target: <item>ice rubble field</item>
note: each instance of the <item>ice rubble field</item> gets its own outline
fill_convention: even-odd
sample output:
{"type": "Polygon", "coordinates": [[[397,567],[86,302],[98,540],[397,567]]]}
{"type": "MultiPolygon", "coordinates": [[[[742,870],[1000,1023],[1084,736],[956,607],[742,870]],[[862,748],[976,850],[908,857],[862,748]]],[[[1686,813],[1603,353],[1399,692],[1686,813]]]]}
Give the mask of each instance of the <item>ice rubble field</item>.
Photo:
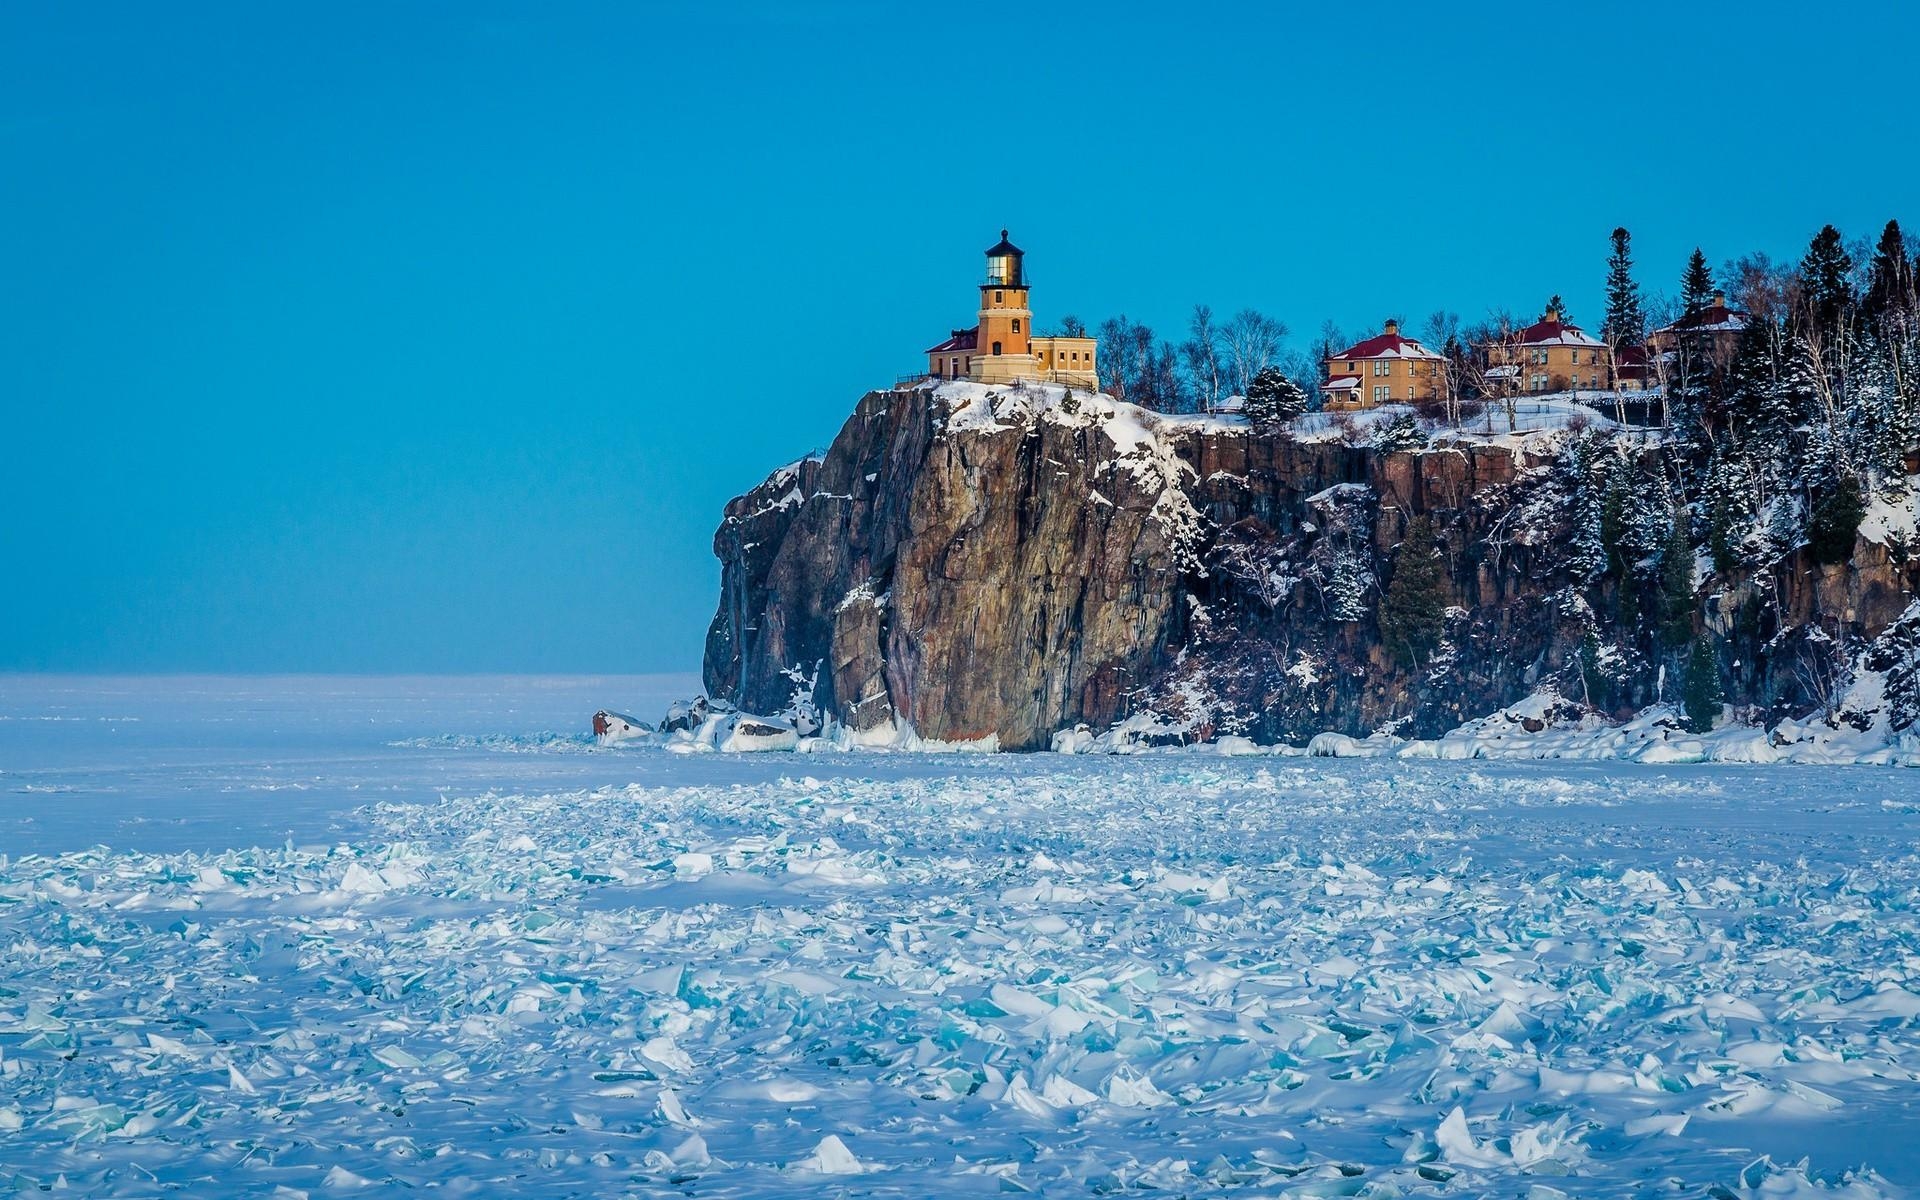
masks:
{"type": "MultiPolygon", "coordinates": [[[[1898,1197],[1920,1179],[1920,933],[1915,916],[1920,788],[1894,770],[1036,757],[967,760],[843,754],[780,762],[750,782],[716,781],[717,758],[640,750],[578,755],[607,772],[655,772],[655,784],[469,794],[364,807],[349,842],[207,853],[94,850],[11,858],[0,869],[0,1167],[22,1187],[59,1185],[83,1195],[389,1193],[434,1186],[477,1195],[963,1195],[1164,1191],[1174,1195],[1898,1197]]],[[[507,738],[466,749],[482,763],[558,743],[507,738]]]]}

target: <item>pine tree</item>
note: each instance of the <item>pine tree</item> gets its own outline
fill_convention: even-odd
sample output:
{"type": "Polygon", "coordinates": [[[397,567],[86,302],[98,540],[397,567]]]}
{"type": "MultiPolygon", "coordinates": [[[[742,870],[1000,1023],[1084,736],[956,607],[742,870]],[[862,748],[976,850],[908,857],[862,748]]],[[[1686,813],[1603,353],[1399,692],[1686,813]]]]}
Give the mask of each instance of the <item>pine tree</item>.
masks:
{"type": "Polygon", "coordinates": [[[1415,668],[1437,647],[1444,631],[1446,607],[1442,565],[1429,518],[1415,517],[1392,557],[1392,577],[1381,600],[1379,622],[1383,643],[1401,664],[1415,668]]]}
{"type": "Polygon", "coordinates": [[[1851,558],[1858,529],[1864,517],[1864,500],[1858,479],[1849,473],[1839,477],[1815,505],[1808,524],[1807,537],[1810,555],[1815,563],[1834,564],[1846,562],[1851,558]]]}
{"type": "Polygon", "coordinates": [[[1375,584],[1368,551],[1364,545],[1357,545],[1350,541],[1342,541],[1333,548],[1325,595],[1329,617],[1335,621],[1352,622],[1364,619],[1368,610],[1366,594],[1375,584]]]}
{"type": "Polygon", "coordinates": [[[1782,492],[1774,496],[1769,505],[1767,516],[1767,539],[1770,559],[1777,560],[1791,554],[1802,543],[1804,531],[1803,511],[1798,497],[1792,493],[1782,492]]]}
{"type": "Polygon", "coordinates": [[[1629,231],[1622,226],[1612,231],[1612,250],[1609,256],[1606,286],[1606,313],[1601,332],[1602,340],[1613,346],[1637,345],[1645,339],[1645,320],[1638,283],[1633,278],[1629,231]]]}
{"type": "Polygon", "coordinates": [[[1850,277],[1854,264],[1836,227],[1828,223],[1812,240],[1800,266],[1802,320],[1805,332],[1821,339],[1821,345],[1828,348],[1828,362],[1837,364],[1845,351],[1849,322],[1854,305],[1854,297],[1850,277]]]}
{"type": "Polygon", "coordinates": [[[1868,332],[1854,377],[1857,381],[1848,413],[1858,462],[1865,467],[1876,492],[1904,485],[1906,453],[1915,445],[1915,413],[1902,394],[1899,373],[1894,360],[1895,350],[1887,341],[1868,332]]]}
{"type": "Polygon", "coordinates": [[[1782,369],[1779,354],[1782,339],[1776,326],[1764,317],[1754,316],[1739,335],[1727,378],[1728,406],[1731,431],[1756,464],[1766,461],[1771,448],[1783,440],[1796,421],[1779,403],[1782,369]]]}
{"type": "Polygon", "coordinates": [[[1682,690],[1682,704],[1690,729],[1697,734],[1710,732],[1719,718],[1723,700],[1717,659],[1710,639],[1702,638],[1695,641],[1686,662],[1682,690]]]}
{"type": "Polygon", "coordinates": [[[1599,451],[1591,439],[1576,440],[1569,448],[1566,466],[1572,513],[1567,544],[1567,570],[1575,583],[1585,585],[1599,578],[1609,565],[1606,537],[1607,487],[1596,466],[1599,451]]]}
{"type": "Polygon", "coordinates": [[[1663,604],[1662,623],[1667,644],[1677,646],[1683,644],[1692,636],[1692,625],[1696,605],[1693,585],[1694,557],[1687,528],[1688,522],[1685,506],[1676,505],[1671,530],[1661,557],[1661,588],[1663,604]]]}
{"type": "Polygon", "coordinates": [[[1382,452],[1411,451],[1427,446],[1428,439],[1420,427],[1418,419],[1412,412],[1402,412],[1377,425],[1370,441],[1373,447],[1382,452]]]}
{"type": "Polygon", "coordinates": [[[1257,373],[1249,385],[1245,399],[1245,414],[1250,424],[1256,428],[1271,428],[1288,422],[1306,410],[1307,398],[1300,386],[1277,367],[1266,367],[1257,373]]]}
{"type": "Polygon", "coordinates": [[[1862,301],[1862,316],[1869,326],[1879,330],[1883,337],[1890,337],[1913,327],[1915,302],[1913,265],[1909,260],[1903,234],[1896,220],[1889,220],[1884,228],[1871,263],[1868,286],[1862,301]]]}
{"type": "Polygon", "coordinates": [[[1711,302],[1715,293],[1714,281],[1703,251],[1698,247],[1692,252],[1681,282],[1681,299],[1684,315],[1691,315],[1707,307],[1711,302]]]}
{"type": "Polygon", "coordinates": [[[1717,455],[1708,471],[1704,486],[1703,505],[1706,511],[1708,547],[1715,571],[1725,574],[1741,564],[1743,541],[1751,526],[1753,511],[1752,483],[1744,461],[1732,454],[1717,455]]]}
{"type": "Polygon", "coordinates": [[[1620,587],[1615,596],[1621,629],[1637,630],[1644,614],[1659,615],[1659,568],[1674,523],[1665,487],[1649,485],[1635,468],[1621,468],[1614,473],[1608,495],[1619,495],[1619,542],[1615,550],[1616,572],[1620,587]]]}

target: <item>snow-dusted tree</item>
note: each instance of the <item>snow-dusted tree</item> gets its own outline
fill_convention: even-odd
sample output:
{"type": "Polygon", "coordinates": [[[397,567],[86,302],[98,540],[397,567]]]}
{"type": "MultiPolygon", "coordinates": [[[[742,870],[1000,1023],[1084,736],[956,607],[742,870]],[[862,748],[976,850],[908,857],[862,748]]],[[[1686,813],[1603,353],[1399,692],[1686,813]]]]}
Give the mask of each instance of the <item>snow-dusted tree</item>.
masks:
{"type": "Polygon", "coordinates": [[[1828,223],[1812,240],[1800,266],[1799,302],[1796,313],[1801,333],[1823,350],[1830,370],[1836,369],[1845,353],[1855,302],[1851,277],[1854,263],[1837,228],[1828,223]]]}
{"type": "Polygon", "coordinates": [[[1214,325],[1211,307],[1197,303],[1190,314],[1188,339],[1182,344],[1181,351],[1196,400],[1203,408],[1212,409],[1223,398],[1226,375],[1222,363],[1220,330],[1214,325]]]}
{"type": "Polygon", "coordinates": [[[1229,382],[1235,394],[1246,395],[1252,380],[1260,371],[1276,362],[1288,333],[1286,324],[1248,307],[1235,314],[1221,329],[1222,341],[1229,382]]]}
{"type": "Polygon", "coordinates": [[[1393,553],[1391,578],[1381,598],[1379,620],[1382,643],[1403,665],[1417,668],[1438,645],[1444,632],[1446,605],[1444,572],[1430,519],[1422,515],[1410,522],[1403,540],[1393,553]]]}
{"type": "Polygon", "coordinates": [[[1903,393],[1897,346],[1870,332],[1864,335],[1859,364],[1853,373],[1852,403],[1847,412],[1856,462],[1865,469],[1874,492],[1904,487],[1906,453],[1917,444],[1916,415],[1911,399],[1903,393]]]}
{"type": "Polygon", "coordinates": [[[1287,560],[1280,545],[1270,530],[1251,521],[1224,532],[1217,544],[1214,561],[1215,570],[1238,594],[1268,612],[1275,612],[1289,599],[1300,580],[1300,575],[1287,560]]]}
{"type": "Polygon", "coordinates": [[[1780,492],[1773,496],[1766,509],[1767,558],[1774,562],[1794,552],[1804,540],[1805,514],[1798,495],[1790,492],[1780,492]]]}
{"type": "Polygon", "coordinates": [[[1566,564],[1569,575],[1577,584],[1586,585],[1599,578],[1608,568],[1608,554],[1605,542],[1607,480],[1601,474],[1600,464],[1605,451],[1593,438],[1582,437],[1572,440],[1563,457],[1562,470],[1571,508],[1570,526],[1566,543],[1566,564]]]}
{"type": "Polygon", "coordinates": [[[1711,302],[1715,293],[1713,276],[1702,250],[1697,247],[1692,253],[1682,277],[1680,302],[1684,315],[1690,315],[1707,307],[1711,302]]]}
{"type": "Polygon", "coordinates": [[[1398,452],[1415,450],[1426,447],[1428,440],[1413,412],[1401,412],[1378,424],[1375,428],[1370,440],[1373,447],[1380,452],[1398,452]]]}
{"type": "Polygon", "coordinates": [[[1367,595],[1375,586],[1370,552],[1365,545],[1344,537],[1337,540],[1328,557],[1327,569],[1322,591],[1329,618],[1340,623],[1364,620],[1369,610],[1367,595]]]}
{"type": "Polygon", "coordinates": [[[1648,478],[1638,463],[1622,460],[1612,465],[1602,515],[1602,540],[1609,553],[1609,567],[1616,581],[1617,616],[1622,629],[1635,629],[1659,592],[1658,574],[1664,548],[1674,523],[1665,479],[1648,478]]]}
{"type": "Polygon", "coordinates": [[[1642,309],[1639,286],[1632,275],[1631,236],[1627,228],[1619,227],[1612,231],[1606,285],[1606,312],[1599,337],[1612,348],[1642,343],[1645,336],[1645,316],[1642,309]]]}
{"type": "Polygon", "coordinates": [[[1702,501],[1707,527],[1707,543],[1715,570],[1724,574],[1741,564],[1745,537],[1751,528],[1755,507],[1753,482],[1746,461],[1730,450],[1716,455],[1705,476],[1702,501]]]}
{"type": "Polygon", "coordinates": [[[1255,375],[1245,394],[1245,414],[1250,424],[1256,428],[1269,429],[1285,424],[1306,411],[1307,397],[1299,385],[1278,367],[1268,366],[1255,375]]]}
{"type": "Polygon", "coordinates": [[[1765,461],[1768,449],[1784,439],[1795,423],[1790,414],[1782,410],[1780,386],[1783,373],[1784,331],[1771,321],[1754,318],[1740,334],[1727,374],[1726,393],[1730,432],[1755,462],[1765,461]]]}

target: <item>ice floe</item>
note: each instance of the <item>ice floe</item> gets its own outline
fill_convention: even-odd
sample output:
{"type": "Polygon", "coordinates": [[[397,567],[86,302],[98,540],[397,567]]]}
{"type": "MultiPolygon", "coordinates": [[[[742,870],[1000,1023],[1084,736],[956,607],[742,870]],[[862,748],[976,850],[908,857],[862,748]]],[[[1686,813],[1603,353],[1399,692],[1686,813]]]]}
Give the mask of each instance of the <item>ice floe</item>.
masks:
{"type": "Polygon", "coordinates": [[[879,779],[859,767],[741,784],[707,777],[715,758],[685,760],[673,785],[470,795],[363,809],[364,834],[342,844],[163,854],[89,850],[0,860],[0,1170],[16,1187],[94,1196],[463,1189],[473,1194],[978,1195],[1160,1192],[1196,1195],[1894,1197],[1920,1182],[1920,1153],[1902,1135],[1920,1098],[1920,858],[1913,846],[1920,787],[1902,773],[1256,758],[955,758],[879,779]]]}

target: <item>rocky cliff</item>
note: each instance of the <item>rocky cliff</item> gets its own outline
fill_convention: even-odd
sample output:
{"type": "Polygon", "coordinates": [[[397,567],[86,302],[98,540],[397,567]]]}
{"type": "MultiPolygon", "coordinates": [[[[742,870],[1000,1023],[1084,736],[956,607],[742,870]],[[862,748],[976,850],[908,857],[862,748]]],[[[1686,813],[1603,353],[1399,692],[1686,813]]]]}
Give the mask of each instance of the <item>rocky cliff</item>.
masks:
{"type": "Polygon", "coordinates": [[[1889,628],[1907,607],[1917,577],[1900,532],[1867,523],[1850,564],[1816,568],[1801,551],[1714,575],[1705,562],[1683,577],[1685,603],[1656,617],[1650,557],[1616,554],[1610,570],[1582,564],[1574,549],[1597,501],[1570,462],[1602,453],[1616,494],[1664,493],[1663,451],[1651,438],[1573,429],[1403,445],[1311,417],[1303,428],[1263,434],[1224,420],[1159,416],[1101,397],[1051,387],[951,384],[869,393],[822,456],[785,467],[730,504],[714,541],[724,578],[704,662],[709,691],[757,713],[816,705],[861,742],[994,740],[1005,749],[1043,748],[1058,730],[1151,714],[1155,736],[1185,740],[1232,734],[1293,741],[1324,730],[1432,735],[1548,686],[1598,711],[1625,713],[1671,693],[1680,656],[1696,637],[1711,638],[1725,698],[1761,716],[1832,704],[1850,652],[1889,628]],[[1409,654],[1382,641],[1381,605],[1414,522],[1440,561],[1437,641],[1409,654]]]}

